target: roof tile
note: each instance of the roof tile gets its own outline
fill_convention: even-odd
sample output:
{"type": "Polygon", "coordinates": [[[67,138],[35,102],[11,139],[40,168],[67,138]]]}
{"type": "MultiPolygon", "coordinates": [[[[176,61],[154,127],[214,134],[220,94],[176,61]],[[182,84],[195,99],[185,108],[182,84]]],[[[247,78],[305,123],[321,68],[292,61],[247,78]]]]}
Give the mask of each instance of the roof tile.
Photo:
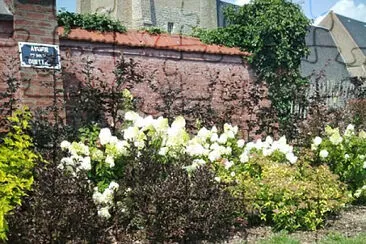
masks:
{"type": "Polygon", "coordinates": [[[90,31],[82,29],[73,29],[66,35],[64,35],[65,31],[63,27],[59,27],[57,30],[61,39],[65,39],[81,41],[87,41],[105,43],[113,43],[118,45],[134,47],[145,47],[157,49],[173,50],[178,51],[195,52],[215,54],[219,54],[243,56],[250,56],[250,52],[244,52],[236,48],[232,48],[216,45],[208,45],[201,42],[198,38],[176,35],[162,34],[154,35],[144,31],[137,31],[129,30],[128,32],[124,33],[106,32],[90,31]]]}

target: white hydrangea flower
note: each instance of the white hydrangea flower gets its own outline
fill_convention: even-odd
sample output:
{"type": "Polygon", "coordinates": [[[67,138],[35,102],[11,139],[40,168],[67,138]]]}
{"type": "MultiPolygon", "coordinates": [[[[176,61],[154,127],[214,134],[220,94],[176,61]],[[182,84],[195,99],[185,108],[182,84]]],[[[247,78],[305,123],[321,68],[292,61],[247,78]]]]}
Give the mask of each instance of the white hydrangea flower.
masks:
{"type": "Polygon", "coordinates": [[[273,153],[273,149],[271,148],[264,148],[262,151],[263,155],[265,156],[269,156],[273,153]]]}
{"type": "Polygon", "coordinates": [[[103,196],[104,195],[97,190],[99,189],[94,189],[94,194],[93,192],[92,198],[95,204],[102,204],[104,200],[103,196]]]}
{"type": "Polygon", "coordinates": [[[107,187],[113,191],[117,191],[119,187],[119,184],[114,181],[112,181],[109,185],[109,187],[107,187]]]}
{"type": "Polygon", "coordinates": [[[225,134],[227,138],[231,139],[235,138],[235,134],[234,131],[230,131],[232,130],[224,132],[224,134],[225,134]]]}
{"type": "Polygon", "coordinates": [[[113,156],[109,155],[108,154],[105,160],[105,162],[108,166],[109,165],[110,168],[113,168],[115,166],[115,162],[113,156]]]}
{"type": "Polygon", "coordinates": [[[327,157],[328,157],[329,154],[327,150],[324,149],[320,151],[319,156],[324,159],[327,157]]]}
{"type": "Polygon", "coordinates": [[[110,129],[108,128],[104,128],[100,130],[99,138],[101,145],[104,145],[109,143],[111,139],[112,135],[110,129]]]}
{"type": "Polygon", "coordinates": [[[355,191],[354,196],[357,198],[359,198],[362,192],[362,191],[363,190],[359,189],[355,191]]]}
{"type": "Polygon", "coordinates": [[[171,128],[175,128],[180,129],[185,128],[186,123],[184,117],[180,116],[178,116],[173,122],[171,126],[171,128]]]}
{"type": "Polygon", "coordinates": [[[57,168],[60,170],[64,170],[64,165],[65,164],[61,163],[59,164],[58,164],[57,168]]]}
{"type": "Polygon", "coordinates": [[[166,147],[161,147],[159,151],[159,155],[163,156],[167,155],[169,149],[166,147]]]}
{"type": "Polygon", "coordinates": [[[234,171],[230,173],[231,177],[235,177],[235,175],[236,175],[234,171]]]}
{"type": "Polygon", "coordinates": [[[125,141],[119,140],[116,144],[116,150],[118,155],[125,155],[125,157],[128,153],[129,143],[125,141]]]}
{"type": "Polygon", "coordinates": [[[346,136],[350,136],[355,134],[355,129],[354,125],[350,124],[349,124],[346,129],[344,135],[346,136]]]}
{"type": "Polygon", "coordinates": [[[265,142],[267,143],[265,144],[272,145],[273,143],[273,138],[271,136],[267,136],[265,142]]]}
{"type": "Polygon", "coordinates": [[[189,154],[187,155],[194,156],[199,156],[208,154],[208,150],[201,145],[202,144],[194,143],[196,144],[188,145],[186,148],[186,152],[189,154]]]}
{"type": "Polygon", "coordinates": [[[224,166],[226,170],[230,169],[234,164],[232,161],[226,160],[224,162],[224,166]]]}
{"type": "Polygon", "coordinates": [[[98,216],[102,217],[103,218],[108,219],[112,216],[111,215],[109,212],[109,208],[107,207],[103,207],[99,209],[98,212],[98,216]]]}
{"type": "Polygon", "coordinates": [[[245,144],[245,141],[243,139],[239,139],[237,142],[237,146],[240,148],[243,148],[245,144]]]}
{"type": "Polygon", "coordinates": [[[221,134],[218,140],[219,143],[221,144],[225,144],[227,142],[228,136],[224,133],[222,134],[221,134]]]}
{"type": "Polygon", "coordinates": [[[217,133],[213,133],[210,138],[211,143],[212,142],[214,142],[218,141],[219,138],[217,133]]]}
{"type": "Polygon", "coordinates": [[[202,128],[198,131],[197,136],[199,138],[203,141],[207,140],[207,138],[211,136],[211,132],[207,129],[204,127],[202,128]]]}
{"type": "Polygon", "coordinates": [[[349,154],[345,154],[344,158],[345,156],[345,159],[349,159],[350,158],[349,154]]]}
{"type": "Polygon", "coordinates": [[[160,116],[159,118],[153,121],[153,126],[155,130],[159,133],[165,132],[168,128],[169,126],[168,121],[169,120],[160,116]]]}
{"type": "Polygon", "coordinates": [[[155,121],[151,115],[148,116],[144,118],[140,118],[136,120],[135,125],[136,126],[140,128],[144,128],[144,130],[155,127],[153,126],[155,121]]]}
{"type": "Polygon", "coordinates": [[[364,169],[366,169],[366,161],[364,161],[363,166],[364,169]]]}
{"type": "Polygon", "coordinates": [[[71,143],[65,140],[61,142],[60,146],[63,151],[68,150],[71,145],[71,143]]]}
{"type": "Polygon", "coordinates": [[[104,158],[104,152],[98,149],[94,149],[93,151],[92,149],[91,158],[92,156],[93,160],[101,162],[99,161],[102,161],[104,158]]]}
{"type": "Polygon", "coordinates": [[[114,144],[115,144],[119,141],[117,137],[115,136],[111,136],[110,139],[109,143],[114,144]]]}
{"type": "Polygon", "coordinates": [[[214,150],[210,152],[208,156],[209,160],[212,162],[214,162],[221,158],[221,152],[220,154],[219,150],[214,150]]]}
{"type": "Polygon", "coordinates": [[[124,135],[123,135],[125,140],[130,140],[134,141],[139,135],[140,131],[139,131],[138,127],[134,126],[131,126],[127,128],[128,129],[123,130],[124,135]]]}
{"type": "Polygon", "coordinates": [[[140,118],[140,117],[136,112],[132,111],[129,111],[125,113],[125,117],[124,117],[126,121],[131,121],[133,122],[140,118]]]}
{"type": "Polygon", "coordinates": [[[362,129],[359,133],[359,137],[362,139],[366,139],[366,132],[363,130],[362,129]]]}
{"type": "Polygon", "coordinates": [[[106,188],[108,189],[105,189],[102,195],[102,202],[108,204],[108,203],[112,203],[113,199],[113,197],[114,191],[112,189],[106,188]]]}
{"type": "Polygon", "coordinates": [[[340,135],[338,131],[334,133],[329,137],[330,142],[334,145],[340,145],[338,144],[342,143],[343,139],[340,135]]]}
{"type": "Polygon", "coordinates": [[[198,165],[201,166],[206,164],[206,161],[202,159],[195,159],[194,158],[193,163],[198,165]]]}
{"type": "Polygon", "coordinates": [[[298,157],[295,156],[294,153],[290,152],[286,154],[286,159],[292,164],[296,163],[296,162],[298,158],[298,157]]]}
{"type": "Polygon", "coordinates": [[[240,156],[240,161],[241,163],[245,163],[249,161],[249,157],[247,153],[248,152],[243,152],[240,156]]]}
{"type": "Polygon", "coordinates": [[[322,142],[322,138],[318,136],[313,139],[313,143],[315,146],[319,146],[322,142]]]}
{"type": "Polygon", "coordinates": [[[91,159],[89,156],[87,157],[82,158],[80,165],[80,168],[87,171],[90,170],[91,170],[91,159]]]}
{"type": "Polygon", "coordinates": [[[69,152],[74,156],[82,155],[89,156],[89,147],[85,145],[81,142],[72,142],[69,148],[69,152]]]}
{"type": "Polygon", "coordinates": [[[219,177],[215,177],[214,180],[220,183],[221,182],[221,178],[219,177]]]}
{"type": "Polygon", "coordinates": [[[66,165],[74,165],[73,159],[70,157],[65,157],[61,159],[61,164],[66,165]]]}

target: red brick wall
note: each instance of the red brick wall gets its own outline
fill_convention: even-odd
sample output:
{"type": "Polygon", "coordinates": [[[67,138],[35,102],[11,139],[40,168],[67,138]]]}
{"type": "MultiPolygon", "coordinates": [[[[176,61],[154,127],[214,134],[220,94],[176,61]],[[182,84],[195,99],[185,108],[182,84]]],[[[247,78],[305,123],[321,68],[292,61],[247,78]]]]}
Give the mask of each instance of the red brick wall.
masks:
{"type": "Polygon", "coordinates": [[[131,58],[140,64],[139,71],[151,80],[133,86],[132,93],[137,97],[142,98],[141,111],[146,114],[161,115],[157,109],[158,105],[162,103],[162,98],[160,92],[154,92],[149,84],[154,83],[159,87],[163,88],[169,85],[181,88],[182,92],[177,97],[174,106],[178,104],[188,108],[198,103],[204,106],[211,104],[218,115],[222,116],[224,120],[240,126],[244,132],[248,133],[248,122],[256,121],[258,110],[264,106],[268,106],[268,101],[264,98],[266,91],[261,85],[257,87],[252,69],[243,60],[240,56],[218,55],[170,51],[142,48],[134,48],[95,43],[79,42],[62,39],[60,43],[62,53],[64,72],[70,81],[66,81],[66,90],[85,79],[85,75],[82,74],[82,68],[86,59],[92,60],[94,67],[104,72],[96,72],[101,79],[113,81],[113,70],[121,52],[127,59],[131,58]],[[254,101],[253,91],[261,97],[258,102],[254,101]]]}
{"type": "MultiPolygon", "coordinates": [[[[142,99],[140,110],[146,114],[159,115],[158,106],[162,104],[162,97],[159,90],[155,92],[151,87],[152,82],[158,87],[164,89],[169,86],[179,88],[180,92],[174,99],[173,106],[188,109],[197,105],[205,107],[213,107],[216,114],[224,120],[240,126],[247,134],[257,126],[257,113],[262,108],[268,106],[268,102],[265,98],[266,89],[256,84],[252,69],[246,64],[240,56],[230,55],[221,55],[143,48],[145,47],[134,48],[109,44],[73,41],[66,39],[60,41],[55,29],[57,25],[55,16],[56,12],[55,0],[14,0],[14,33],[12,37],[0,36],[0,67],[1,71],[15,70],[15,77],[22,81],[22,88],[19,94],[22,103],[32,108],[48,106],[52,104],[54,83],[57,89],[74,89],[78,83],[84,80],[82,69],[85,57],[94,60],[94,66],[99,70],[95,73],[101,78],[113,82],[113,70],[121,52],[125,58],[132,58],[139,63],[139,72],[148,78],[142,83],[136,85],[131,89],[134,95],[142,99]],[[62,81],[60,71],[56,71],[19,67],[18,41],[22,41],[52,44],[60,44],[61,49],[63,76],[68,78],[62,81]],[[10,62],[10,57],[14,57],[15,64],[10,62]]],[[[4,89],[6,76],[0,75],[0,90],[4,89]]],[[[0,22],[0,30],[5,30],[11,26],[0,22]]],[[[57,98],[64,99],[64,94],[59,93],[57,98]]]]}
{"type": "MultiPolygon", "coordinates": [[[[59,38],[56,32],[57,25],[56,16],[56,9],[55,0],[15,0],[13,13],[14,15],[14,38],[16,41],[40,43],[45,44],[59,44],[59,38]]],[[[52,91],[54,77],[59,78],[58,72],[54,75],[54,71],[23,67],[20,67],[19,71],[22,84],[22,103],[27,105],[32,108],[39,107],[43,107],[51,105],[53,100],[52,91]]],[[[63,83],[59,80],[57,80],[57,87],[61,88],[63,83]]]]}

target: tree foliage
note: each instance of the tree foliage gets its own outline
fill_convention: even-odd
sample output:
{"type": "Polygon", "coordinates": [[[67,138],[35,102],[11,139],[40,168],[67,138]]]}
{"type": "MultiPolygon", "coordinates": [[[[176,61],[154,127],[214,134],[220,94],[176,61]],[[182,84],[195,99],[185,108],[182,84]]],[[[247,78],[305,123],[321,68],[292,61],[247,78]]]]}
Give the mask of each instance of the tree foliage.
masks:
{"type": "Polygon", "coordinates": [[[196,29],[195,35],[199,37],[203,41],[207,43],[221,44],[232,47],[238,47],[252,53],[248,60],[255,69],[259,79],[266,81],[269,87],[269,96],[281,122],[288,121],[292,102],[296,91],[306,83],[300,76],[299,69],[301,58],[306,56],[309,52],[305,42],[305,36],[310,22],[304,15],[298,5],[286,0],[252,0],[251,3],[239,8],[226,8],[225,15],[228,23],[227,27],[210,30],[196,29]]]}

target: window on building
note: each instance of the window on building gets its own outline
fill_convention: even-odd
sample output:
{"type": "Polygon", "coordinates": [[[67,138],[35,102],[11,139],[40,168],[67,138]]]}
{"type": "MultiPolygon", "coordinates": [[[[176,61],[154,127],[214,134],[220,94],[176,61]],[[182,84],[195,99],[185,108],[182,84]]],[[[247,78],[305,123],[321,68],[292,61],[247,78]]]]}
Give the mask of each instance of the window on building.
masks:
{"type": "Polygon", "coordinates": [[[168,22],[167,32],[170,33],[172,33],[174,25],[174,23],[172,22],[168,22]]]}

